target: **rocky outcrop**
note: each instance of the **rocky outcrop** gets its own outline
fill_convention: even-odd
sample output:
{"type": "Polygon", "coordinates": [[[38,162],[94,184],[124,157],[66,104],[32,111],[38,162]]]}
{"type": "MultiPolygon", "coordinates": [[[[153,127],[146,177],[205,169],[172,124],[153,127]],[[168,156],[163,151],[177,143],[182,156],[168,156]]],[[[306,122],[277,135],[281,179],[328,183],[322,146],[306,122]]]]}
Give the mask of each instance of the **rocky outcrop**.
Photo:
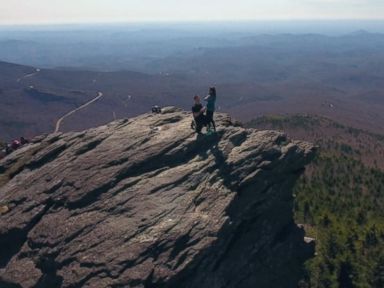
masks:
{"type": "Polygon", "coordinates": [[[209,288],[250,287],[295,287],[300,275],[303,261],[309,257],[312,250],[304,241],[304,232],[293,223],[292,206],[292,186],[314,154],[311,144],[289,141],[284,134],[272,131],[259,131],[240,127],[224,114],[216,114],[218,130],[216,134],[196,136],[190,128],[191,114],[169,107],[160,114],[146,114],[133,119],[120,120],[101,127],[81,132],[51,135],[37,139],[33,143],[14,152],[0,162],[0,233],[0,287],[205,287],[209,288]]]}

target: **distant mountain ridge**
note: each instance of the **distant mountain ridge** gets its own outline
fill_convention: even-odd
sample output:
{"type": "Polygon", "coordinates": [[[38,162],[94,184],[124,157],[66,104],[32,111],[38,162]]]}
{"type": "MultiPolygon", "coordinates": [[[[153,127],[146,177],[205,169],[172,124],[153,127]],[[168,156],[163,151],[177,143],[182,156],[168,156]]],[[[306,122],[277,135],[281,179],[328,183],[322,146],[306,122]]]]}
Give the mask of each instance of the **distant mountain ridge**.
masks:
{"type": "MultiPolygon", "coordinates": [[[[105,30],[101,35],[94,30],[86,32],[68,32],[58,35],[53,32],[43,33],[31,40],[39,42],[40,48],[25,46],[26,51],[10,48],[8,52],[0,50],[0,59],[6,59],[21,63],[31,63],[27,59],[41,64],[39,74],[30,73],[30,67],[26,67],[24,73],[19,66],[0,68],[1,113],[0,118],[0,138],[7,140],[25,134],[35,135],[52,131],[58,118],[80,106],[102,92],[104,97],[82,111],[67,118],[62,127],[63,131],[77,131],[107,123],[113,119],[134,116],[147,111],[154,105],[166,106],[175,105],[190,110],[193,95],[206,95],[209,86],[217,86],[218,96],[217,109],[234,115],[243,121],[249,121],[257,116],[273,113],[307,113],[325,116],[345,125],[381,134],[384,123],[383,107],[384,75],[384,34],[366,33],[328,36],[315,34],[296,34],[214,33],[209,31],[192,34],[174,31],[168,35],[165,30],[159,35],[150,30],[118,31],[114,34],[105,30]],[[32,85],[40,93],[72,99],[66,103],[45,106],[35,102],[22,91],[32,85]],[[81,91],[84,95],[74,95],[70,91],[81,91]],[[43,61],[57,63],[44,66],[43,61]],[[58,69],[52,68],[57,66],[70,68],[58,69]],[[14,121],[15,125],[5,125],[14,121]],[[95,71],[117,71],[113,72],[99,72],[95,71]],[[53,48],[49,43],[56,43],[53,48]],[[26,105],[19,105],[23,100],[26,105]]],[[[31,36],[26,32],[19,37],[29,40],[31,36]]],[[[12,39],[12,35],[5,34],[7,40],[12,39]]]]}

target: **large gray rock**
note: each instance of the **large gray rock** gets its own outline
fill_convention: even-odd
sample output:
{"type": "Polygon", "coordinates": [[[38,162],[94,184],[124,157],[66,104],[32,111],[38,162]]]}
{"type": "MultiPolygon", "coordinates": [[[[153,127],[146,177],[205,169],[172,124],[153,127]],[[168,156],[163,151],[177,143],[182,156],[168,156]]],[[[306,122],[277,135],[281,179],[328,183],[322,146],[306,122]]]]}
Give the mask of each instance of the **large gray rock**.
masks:
{"type": "Polygon", "coordinates": [[[221,287],[295,287],[300,275],[303,262],[310,256],[312,248],[304,243],[303,231],[294,224],[292,212],[292,186],[314,154],[313,146],[306,143],[289,141],[283,133],[245,129],[233,124],[228,115],[216,114],[218,130],[216,134],[197,137],[190,128],[191,114],[168,108],[164,114],[146,114],[133,119],[117,121],[101,127],[78,133],[52,134],[14,152],[0,162],[0,219],[0,287],[221,287]]]}

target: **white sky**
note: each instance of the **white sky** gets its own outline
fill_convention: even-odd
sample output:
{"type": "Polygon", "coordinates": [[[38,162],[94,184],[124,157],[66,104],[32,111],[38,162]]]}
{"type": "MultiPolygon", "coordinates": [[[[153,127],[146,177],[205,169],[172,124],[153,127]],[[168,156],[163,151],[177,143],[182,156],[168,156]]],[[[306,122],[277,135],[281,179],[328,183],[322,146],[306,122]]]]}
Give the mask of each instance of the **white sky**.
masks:
{"type": "Polygon", "coordinates": [[[147,21],[160,21],[239,20],[294,19],[384,19],[384,0],[98,0],[97,0],[0,0],[0,24],[24,24],[110,22],[147,21]]]}

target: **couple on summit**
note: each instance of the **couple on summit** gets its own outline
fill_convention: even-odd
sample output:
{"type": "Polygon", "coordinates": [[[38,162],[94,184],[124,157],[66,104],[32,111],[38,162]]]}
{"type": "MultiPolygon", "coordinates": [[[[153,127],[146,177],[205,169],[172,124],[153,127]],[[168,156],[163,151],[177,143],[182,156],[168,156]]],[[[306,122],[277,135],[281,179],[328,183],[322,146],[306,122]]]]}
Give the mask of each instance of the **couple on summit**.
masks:
{"type": "Polygon", "coordinates": [[[202,106],[200,98],[198,95],[194,96],[194,101],[195,103],[192,109],[194,120],[195,127],[194,128],[199,135],[203,127],[207,125],[207,131],[210,132],[211,123],[215,132],[216,130],[215,123],[213,119],[213,115],[215,110],[216,92],[215,87],[209,88],[209,94],[203,99],[208,102],[206,107],[202,106]]]}

